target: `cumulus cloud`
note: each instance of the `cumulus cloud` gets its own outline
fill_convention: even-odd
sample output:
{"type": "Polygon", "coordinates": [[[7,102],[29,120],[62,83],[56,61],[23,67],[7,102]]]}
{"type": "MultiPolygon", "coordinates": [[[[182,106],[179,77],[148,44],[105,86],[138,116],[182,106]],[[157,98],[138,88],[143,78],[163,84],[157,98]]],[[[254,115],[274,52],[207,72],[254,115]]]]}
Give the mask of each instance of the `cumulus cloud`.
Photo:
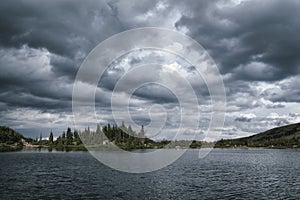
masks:
{"type": "Polygon", "coordinates": [[[256,117],[256,115],[251,113],[247,114],[242,114],[238,117],[234,120],[236,121],[241,122],[251,122],[252,119],[256,117]]]}
{"type": "MultiPolygon", "coordinates": [[[[64,126],[71,126],[72,94],[74,80],[80,65],[89,52],[100,42],[114,34],[133,28],[148,26],[156,26],[176,30],[186,34],[200,43],[217,63],[225,84],[227,99],[227,111],[225,127],[222,132],[227,137],[245,136],[276,126],[299,121],[300,93],[299,85],[300,59],[300,43],[298,35],[300,31],[299,12],[300,2],[295,0],[281,1],[277,0],[253,1],[242,0],[225,1],[221,0],[205,1],[167,1],[96,1],[46,1],[39,5],[37,1],[10,1],[6,0],[1,2],[0,13],[0,115],[2,123],[22,131],[27,134],[38,134],[42,128],[46,133],[51,127],[58,132],[64,130],[64,126]]],[[[116,84],[125,72],[133,67],[154,61],[161,63],[164,67],[148,68],[129,76],[119,90],[126,90],[140,81],[151,81],[162,80],[178,88],[183,84],[181,76],[188,80],[197,97],[199,105],[189,105],[190,114],[196,106],[202,114],[199,130],[204,133],[208,127],[211,110],[209,91],[205,83],[196,72],[194,68],[175,56],[161,52],[140,50],[125,56],[112,63],[101,79],[96,90],[87,84],[81,89],[88,94],[95,93],[97,112],[102,116],[101,123],[111,122],[111,94],[116,84]]],[[[149,110],[153,104],[160,104],[168,111],[167,122],[169,133],[156,138],[171,138],[180,119],[174,116],[178,111],[178,98],[167,88],[152,84],[139,88],[133,93],[130,105],[130,111],[137,124],[146,124],[150,122],[149,110]]],[[[215,74],[209,74],[207,80],[213,83],[216,78],[215,74]]],[[[195,123],[195,116],[191,115],[187,121],[195,123]]],[[[187,100],[190,93],[181,91],[187,100]]],[[[82,119],[84,125],[88,125],[88,119],[82,119]]],[[[119,102],[120,107],[127,102],[119,102]]],[[[174,48],[181,48],[175,43],[174,48]]],[[[158,110],[155,114],[160,115],[158,110]]]]}
{"type": "MultiPolygon", "coordinates": [[[[191,35],[207,48],[208,48],[214,58],[220,63],[221,71],[228,74],[240,66],[247,66],[259,63],[264,67],[258,71],[266,70],[271,74],[266,74],[265,80],[279,80],[299,72],[299,39],[294,36],[300,28],[299,23],[295,20],[299,18],[299,1],[277,1],[267,0],[262,3],[255,0],[253,1],[246,1],[232,5],[229,0],[226,4],[224,1],[207,1],[204,7],[202,3],[196,4],[197,3],[186,4],[185,7],[189,7],[191,16],[182,16],[180,20],[176,23],[177,27],[186,27],[191,35]]],[[[257,76],[251,76],[255,81],[260,75],[258,73],[257,76]]]]}

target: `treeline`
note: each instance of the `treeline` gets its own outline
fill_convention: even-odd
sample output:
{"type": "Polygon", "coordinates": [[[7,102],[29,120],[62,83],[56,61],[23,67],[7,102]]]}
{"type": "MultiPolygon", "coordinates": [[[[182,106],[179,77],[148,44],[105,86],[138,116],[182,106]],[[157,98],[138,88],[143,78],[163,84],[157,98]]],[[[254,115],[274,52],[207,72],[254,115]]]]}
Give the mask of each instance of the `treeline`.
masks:
{"type": "Polygon", "coordinates": [[[141,126],[141,130],[138,132],[134,131],[130,125],[128,127],[122,122],[121,126],[108,124],[102,127],[101,128],[99,124],[94,132],[88,128],[81,132],[79,134],[85,145],[92,146],[109,146],[109,144],[114,144],[124,149],[135,149],[152,148],[156,143],[156,142],[146,137],[145,136],[144,126],[141,126]]]}
{"type": "Polygon", "coordinates": [[[109,144],[113,144],[117,145],[121,148],[126,149],[131,149],[152,148],[157,143],[152,140],[146,137],[143,125],[138,133],[132,129],[130,125],[127,128],[123,122],[121,126],[108,124],[102,127],[98,123],[96,130],[92,131],[89,127],[82,131],[78,130],[74,130],[74,132],[69,128],[55,139],[52,130],[50,133],[48,139],[43,139],[42,134],[40,134],[40,138],[33,140],[31,138],[30,142],[32,145],[36,145],[40,147],[45,147],[54,148],[58,150],[66,150],[70,149],[72,150],[76,149],[82,150],[86,150],[84,145],[97,147],[102,146],[108,146],[109,144]]]}
{"type": "Polygon", "coordinates": [[[39,140],[37,137],[34,141],[32,138],[29,142],[31,144],[35,146],[33,147],[44,148],[48,148],[51,152],[53,148],[60,151],[82,150],[86,150],[81,140],[79,135],[79,131],[75,130],[72,132],[71,128],[67,128],[67,131],[62,133],[61,135],[56,138],[58,139],[54,139],[54,135],[52,131],[50,133],[48,139],[43,139],[41,133],[39,140]]]}
{"type": "Polygon", "coordinates": [[[49,136],[49,142],[50,144],[61,145],[81,145],[82,143],[81,139],[80,138],[79,133],[76,129],[74,132],[74,134],[71,130],[71,128],[68,128],[66,134],[64,131],[61,136],[59,136],[54,142],[53,139],[53,133],[51,132],[49,136]]]}
{"type": "Polygon", "coordinates": [[[74,130],[74,132],[69,128],[55,139],[52,130],[50,133],[48,139],[43,139],[42,134],[40,134],[40,138],[33,139],[25,137],[21,134],[8,127],[0,126],[0,151],[14,151],[21,150],[24,146],[29,148],[36,147],[45,147],[50,149],[54,148],[57,150],[86,150],[85,146],[92,147],[108,147],[112,144],[116,145],[125,150],[150,148],[148,149],[161,148],[201,148],[205,147],[224,148],[237,148],[252,147],[275,148],[300,148],[300,123],[279,127],[254,135],[247,137],[235,139],[220,140],[216,142],[194,141],[185,140],[175,141],[166,140],[158,141],[154,141],[146,137],[143,125],[138,133],[129,126],[125,126],[124,121],[120,126],[108,124],[102,127],[98,124],[95,131],[91,130],[87,127],[84,131],[74,130]]]}
{"type": "Polygon", "coordinates": [[[76,130],[72,131],[69,127],[66,132],[63,132],[55,141],[52,131],[50,132],[48,140],[44,140],[36,141],[37,145],[44,146],[63,150],[67,148],[76,149],[85,149],[85,145],[89,148],[96,148],[100,147],[109,148],[111,144],[117,145],[120,148],[125,150],[140,149],[169,148],[200,148],[203,142],[199,141],[189,141],[183,140],[170,142],[169,140],[155,141],[146,137],[145,134],[144,126],[142,126],[139,132],[134,131],[131,126],[126,126],[123,121],[119,127],[117,124],[108,124],[102,127],[98,124],[95,131],[91,130],[89,127],[82,131],[76,130]]]}
{"type": "Polygon", "coordinates": [[[235,139],[228,139],[226,140],[222,139],[216,143],[215,148],[265,148],[273,148],[277,149],[296,148],[300,148],[300,136],[291,136],[291,137],[287,139],[282,137],[278,138],[268,138],[261,140],[252,140],[247,138],[235,139]]]}

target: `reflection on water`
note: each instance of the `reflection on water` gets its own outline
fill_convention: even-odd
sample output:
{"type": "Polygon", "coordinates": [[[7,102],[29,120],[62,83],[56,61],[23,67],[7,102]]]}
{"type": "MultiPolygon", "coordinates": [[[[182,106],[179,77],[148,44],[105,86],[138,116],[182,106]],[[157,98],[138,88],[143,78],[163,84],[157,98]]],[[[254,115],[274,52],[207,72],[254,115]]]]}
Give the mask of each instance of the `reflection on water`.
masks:
{"type": "Polygon", "coordinates": [[[155,172],[143,174],[132,174],[119,172],[105,166],[92,157],[88,152],[58,152],[54,150],[50,153],[46,148],[35,151],[28,151],[0,154],[0,199],[242,199],[300,199],[300,193],[300,150],[294,150],[230,149],[219,150],[213,150],[205,159],[198,159],[198,150],[190,150],[176,162],[167,167],[155,172]]]}

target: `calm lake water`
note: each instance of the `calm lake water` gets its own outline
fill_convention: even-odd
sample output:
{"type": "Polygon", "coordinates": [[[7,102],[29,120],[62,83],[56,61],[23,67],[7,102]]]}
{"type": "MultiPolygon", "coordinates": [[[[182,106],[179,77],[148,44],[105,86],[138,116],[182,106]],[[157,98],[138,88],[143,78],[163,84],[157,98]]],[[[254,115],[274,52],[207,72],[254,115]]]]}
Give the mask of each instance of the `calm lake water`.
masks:
{"type": "Polygon", "coordinates": [[[214,149],[205,159],[198,159],[198,150],[189,150],[181,158],[171,165],[158,171],[144,174],[133,174],[118,172],[103,165],[87,152],[70,152],[66,153],[58,152],[32,152],[0,153],[0,199],[121,199],[300,199],[300,150],[226,149],[214,149]]]}

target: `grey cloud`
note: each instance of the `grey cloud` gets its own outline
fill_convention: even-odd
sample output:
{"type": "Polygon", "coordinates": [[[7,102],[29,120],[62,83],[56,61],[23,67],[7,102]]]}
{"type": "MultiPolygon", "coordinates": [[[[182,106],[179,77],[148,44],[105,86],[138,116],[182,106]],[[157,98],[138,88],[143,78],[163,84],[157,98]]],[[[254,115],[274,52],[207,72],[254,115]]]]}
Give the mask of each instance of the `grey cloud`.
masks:
{"type": "Polygon", "coordinates": [[[1,18],[2,18],[0,26],[1,34],[1,44],[5,46],[18,46],[23,44],[27,44],[31,47],[38,48],[45,47],[51,52],[61,55],[72,55],[79,49],[84,49],[89,50],[96,44],[104,38],[118,31],[120,26],[113,16],[113,14],[105,2],[85,1],[86,2],[78,1],[73,2],[67,1],[62,1],[56,2],[46,1],[40,4],[36,1],[17,1],[13,2],[9,1],[4,1],[1,5],[1,18]],[[102,31],[101,35],[96,33],[106,26],[105,33],[102,31]],[[113,26],[107,26],[108,24],[113,26]]]}
{"type": "Polygon", "coordinates": [[[289,116],[295,118],[296,117],[300,117],[300,113],[289,113],[289,116]]]}
{"type": "Polygon", "coordinates": [[[67,76],[69,79],[73,81],[75,78],[77,71],[77,70],[79,67],[79,61],[75,62],[75,61],[67,57],[60,56],[58,55],[52,54],[50,57],[50,65],[54,66],[51,69],[57,78],[58,77],[67,76]]]}
{"type": "Polygon", "coordinates": [[[264,90],[264,92],[260,95],[267,99],[273,102],[279,102],[279,104],[285,102],[300,102],[300,91],[299,86],[300,82],[299,79],[299,75],[298,75],[282,81],[278,82],[275,83],[276,87],[264,90]]]}
{"type": "MultiPolygon", "coordinates": [[[[72,84],[79,66],[87,54],[100,42],[112,35],[128,29],[146,26],[157,26],[174,29],[185,32],[206,48],[219,67],[225,83],[229,111],[241,113],[245,110],[263,108],[282,110],[289,102],[300,103],[299,77],[300,55],[300,41],[298,35],[300,31],[299,1],[293,0],[283,1],[275,0],[257,1],[247,1],[235,6],[230,5],[228,1],[219,0],[207,1],[104,1],[46,1],[41,4],[35,0],[25,1],[10,1],[6,0],[1,2],[0,13],[0,102],[1,120],[29,133],[29,129],[20,127],[22,122],[15,124],[12,116],[7,116],[5,111],[25,108],[50,113],[71,113],[71,104],[72,84]],[[266,89],[256,88],[257,83],[263,83],[276,86],[280,90],[266,89]]],[[[113,76],[104,75],[98,87],[104,90],[96,93],[96,106],[101,110],[103,115],[110,113],[110,93],[123,71],[119,68],[115,68],[113,76]]],[[[154,88],[146,88],[135,91],[134,98],[146,100],[150,104],[155,103],[164,104],[165,108],[173,109],[177,104],[176,98],[168,92],[154,88]]],[[[257,131],[265,127],[280,125],[291,122],[280,119],[265,118],[260,121],[243,117],[234,117],[227,126],[242,126],[241,131],[257,131]],[[247,127],[253,123],[253,127],[247,127]]],[[[208,90],[201,80],[188,79],[194,83],[193,87],[198,96],[200,104],[209,102],[209,95],[208,90]]],[[[133,85],[129,81],[135,82],[139,79],[147,78],[151,80],[156,76],[154,72],[146,71],[144,77],[133,77],[124,85],[124,89],[133,85]]],[[[148,123],[150,119],[135,112],[135,119],[139,124],[148,123]]],[[[133,66],[146,61],[136,56],[128,64],[133,66]]],[[[148,60],[164,61],[161,57],[149,56],[148,60]]],[[[188,74],[195,70],[190,66],[185,66],[188,74]]],[[[241,130],[237,128],[227,131],[233,134],[241,130]]],[[[134,104],[132,110],[140,105],[134,104]]],[[[63,116],[56,117],[66,120],[63,116]]],[[[44,118],[41,123],[49,120],[44,118]]],[[[39,122],[33,119],[33,123],[39,122]]],[[[29,123],[24,126],[30,127],[29,123]]]]}
{"type": "Polygon", "coordinates": [[[177,27],[186,27],[190,30],[189,34],[208,49],[214,59],[218,61],[223,74],[231,72],[239,66],[247,66],[254,62],[260,62],[270,66],[270,75],[265,73],[249,75],[249,71],[240,72],[235,79],[248,80],[263,80],[267,81],[280,80],[286,77],[299,73],[300,56],[299,55],[300,42],[297,34],[300,30],[299,15],[299,1],[278,1],[268,0],[263,2],[259,1],[250,1],[244,2],[237,6],[217,7],[217,3],[211,2],[208,10],[201,5],[193,4],[189,8],[192,12],[191,16],[183,16],[176,24],[177,27]]]}
{"type": "Polygon", "coordinates": [[[284,108],[285,106],[285,105],[280,103],[278,104],[274,103],[276,104],[268,105],[266,105],[266,108],[275,109],[280,108],[284,108]]]}
{"type": "Polygon", "coordinates": [[[6,104],[10,106],[17,107],[24,107],[37,108],[41,110],[49,110],[54,109],[58,111],[60,109],[67,110],[65,111],[70,111],[71,103],[70,101],[66,101],[62,100],[45,98],[25,93],[21,93],[7,92],[8,93],[4,93],[0,94],[1,101],[6,104]]]}
{"type": "Polygon", "coordinates": [[[233,121],[244,122],[251,122],[251,118],[243,117],[238,117],[233,121]]]}
{"type": "Polygon", "coordinates": [[[149,84],[143,87],[142,87],[135,91],[134,95],[138,97],[143,98],[150,100],[151,100],[155,103],[160,103],[158,104],[165,103],[174,103],[178,102],[178,100],[174,94],[168,89],[159,85],[151,84],[149,86],[149,84]]]}

